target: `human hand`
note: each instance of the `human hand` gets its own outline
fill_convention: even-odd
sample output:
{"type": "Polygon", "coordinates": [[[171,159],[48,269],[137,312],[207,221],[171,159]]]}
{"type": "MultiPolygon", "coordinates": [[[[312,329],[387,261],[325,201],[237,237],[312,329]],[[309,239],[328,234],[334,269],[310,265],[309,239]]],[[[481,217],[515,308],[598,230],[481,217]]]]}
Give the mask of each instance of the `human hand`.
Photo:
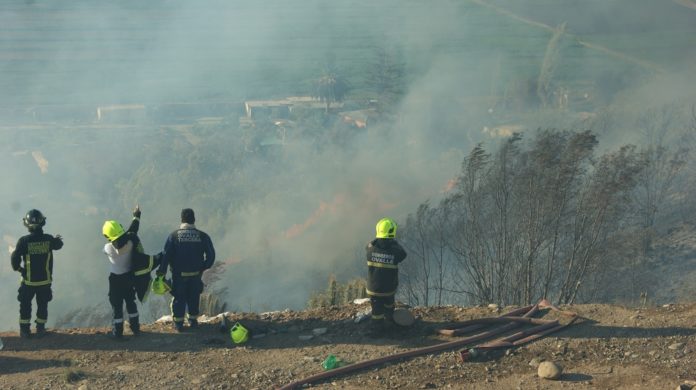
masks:
{"type": "Polygon", "coordinates": [[[140,218],[141,214],[141,209],[140,211],[139,205],[136,205],[136,206],[133,212],[133,216],[136,218],[140,218]]]}

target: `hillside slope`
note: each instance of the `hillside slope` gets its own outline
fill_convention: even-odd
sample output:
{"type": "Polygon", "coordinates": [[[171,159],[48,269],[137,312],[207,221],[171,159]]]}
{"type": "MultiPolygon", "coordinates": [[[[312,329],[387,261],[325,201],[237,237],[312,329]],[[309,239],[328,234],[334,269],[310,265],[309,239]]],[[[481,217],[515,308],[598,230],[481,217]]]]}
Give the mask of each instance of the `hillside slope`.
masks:
{"type": "MultiPolygon", "coordinates": [[[[50,388],[54,389],[173,388],[258,389],[275,388],[322,371],[321,361],[331,353],[348,364],[451,340],[440,336],[434,336],[432,330],[452,323],[474,318],[497,316],[500,311],[482,307],[464,308],[457,307],[415,308],[418,322],[409,330],[387,338],[373,339],[362,336],[368,324],[354,322],[353,318],[367,308],[363,305],[293,312],[289,311],[260,314],[230,313],[228,319],[241,321],[267,335],[250,340],[244,347],[235,347],[214,320],[195,332],[174,333],[168,323],[146,325],[144,334],[135,338],[127,335],[126,341],[112,341],[106,335],[107,329],[60,329],[41,339],[22,340],[14,333],[0,333],[6,347],[0,352],[0,389],[50,388]],[[304,342],[299,336],[312,334],[312,330],[324,327],[329,331],[304,342]]],[[[696,379],[696,303],[636,309],[605,305],[583,305],[567,307],[584,317],[581,322],[555,334],[507,353],[484,357],[478,361],[462,363],[455,351],[429,355],[361,371],[313,385],[318,388],[372,389],[475,388],[485,389],[520,388],[550,389],[555,388],[627,388],[636,389],[673,388],[696,379]],[[534,358],[553,360],[561,364],[565,371],[559,382],[539,379],[530,363],[534,358]]]]}

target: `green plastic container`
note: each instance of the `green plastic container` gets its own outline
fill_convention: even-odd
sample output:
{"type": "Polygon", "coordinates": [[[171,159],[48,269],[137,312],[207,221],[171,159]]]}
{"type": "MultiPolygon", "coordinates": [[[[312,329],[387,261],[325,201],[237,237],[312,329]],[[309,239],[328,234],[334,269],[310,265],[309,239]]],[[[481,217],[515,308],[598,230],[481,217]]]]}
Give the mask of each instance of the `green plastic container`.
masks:
{"type": "Polygon", "coordinates": [[[326,370],[330,370],[339,367],[340,363],[340,361],[332,354],[330,354],[322,363],[322,367],[326,370]]]}

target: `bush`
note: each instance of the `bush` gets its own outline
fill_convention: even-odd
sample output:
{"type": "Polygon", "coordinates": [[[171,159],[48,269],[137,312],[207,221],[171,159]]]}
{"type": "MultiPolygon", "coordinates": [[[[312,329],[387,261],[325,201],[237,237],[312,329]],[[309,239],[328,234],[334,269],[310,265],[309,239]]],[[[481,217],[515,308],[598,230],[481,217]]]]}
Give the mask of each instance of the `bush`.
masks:
{"type": "Polygon", "coordinates": [[[315,292],[311,295],[307,304],[308,308],[315,308],[322,307],[337,306],[352,302],[353,300],[366,297],[366,291],[365,293],[366,283],[363,278],[354,279],[344,284],[339,283],[336,279],[335,275],[331,275],[329,278],[328,288],[324,291],[315,292]]]}

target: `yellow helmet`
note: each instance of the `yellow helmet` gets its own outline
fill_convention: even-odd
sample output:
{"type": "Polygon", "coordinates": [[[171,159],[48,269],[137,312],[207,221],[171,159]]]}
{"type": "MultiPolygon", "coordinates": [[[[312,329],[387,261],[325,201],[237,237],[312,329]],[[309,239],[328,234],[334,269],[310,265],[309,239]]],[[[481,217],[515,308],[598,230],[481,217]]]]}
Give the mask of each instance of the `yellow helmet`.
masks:
{"type": "Polygon", "coordinates": [[[394,238],[396,233],[397,225],[392,219],[388,218],[383,218],[377,223],[376,228],[376,238],[394,238]]]}
{"type": "Polygon", "coordinates": [[[109,220],[104,223],[102,230],[103,234],[108,240],[112,242],[122,236],[125,232],[121,224],[114,220],[109,220]]]}
{"type": "Polygon", "coordinates": [[[232,341],[236,344],[240,344],[244,343],[248,340],[249,336],[249,331],[243,326],[238,322],[230,329],[230,334],[232,341]]]}
{"type": "Polygon", "coordinates": [[[164,276],[158,276],[152,281],[151,286],[151,291],[156,294],[161,295],[162,295],[170,291],[171,291],[171,287],[168,282],[164,279],[164,276]]]}

